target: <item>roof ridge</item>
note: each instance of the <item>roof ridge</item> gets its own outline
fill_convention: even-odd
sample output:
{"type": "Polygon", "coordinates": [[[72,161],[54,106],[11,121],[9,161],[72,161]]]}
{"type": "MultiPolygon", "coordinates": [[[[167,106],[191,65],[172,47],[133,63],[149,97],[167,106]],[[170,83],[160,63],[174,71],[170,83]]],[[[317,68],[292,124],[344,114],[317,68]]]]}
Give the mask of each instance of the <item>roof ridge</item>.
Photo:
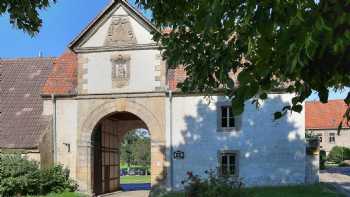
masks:
{"type": "Polygon", "coordinates": [[[0,61],[12,61],[23,60],[21,61],[26,60],[37,60],[35,59],[42,60],[51,59],[53,60],[58,58],[56,57],[49,56],[47,57],[23,57],[7,58],[0,58],[0,61]]]}
{"type": "MultiPolygon", "coordinates": [[[[328,102],[327,103],[323,103],[321,104],[326,104],[330,102],[334,102],[343,101],[344,103],[344,99],[331,99],[333,100],[328,100],[328,102]]],[[[321,103],[321,101],[315,100],[311,101],[306,101],[306,103],[321,103]]]]}
{"type": "Polygon", "coordinates": [[[160,30],[142,13],[136,8],[132,5],[126,0],[112,0],[102,11],[89,22],[87,26],[84,27],[82,31],[80,31],[78,35],[68,44],[68,48],[74,51],[75,46],[79,44],[83,39],[85,35],[87,35],[90,30],[96,25],[98,25],[99,21],[104,19],[105,16],[117,6],[119,5],[124,6],[129,10],[137,17],[138,17],[150,28],[156,31],[160,30]]]}

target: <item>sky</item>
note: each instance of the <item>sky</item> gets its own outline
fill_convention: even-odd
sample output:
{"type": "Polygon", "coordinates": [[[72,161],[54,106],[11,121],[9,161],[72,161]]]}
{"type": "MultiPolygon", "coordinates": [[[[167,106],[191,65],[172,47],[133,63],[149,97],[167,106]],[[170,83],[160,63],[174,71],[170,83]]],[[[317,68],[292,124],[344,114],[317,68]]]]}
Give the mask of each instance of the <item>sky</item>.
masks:
{"type": "MultiPolygon", "coordinates": [[[[39,33],[35,37],[31,37],[24,32],[13,27],[9,22],[8,15],[0,16],[0,58],[34,57],[39,55],[40,53],[44,56],[56,57],[63,53],[67,48],[68,45],[95,17],[99,13],[108,5],[111,0],[58,0],[57,3],[46,9],[40,12],[40,16],[43,20],[43,25],[39,33]]],[[[331,92],[330,99],[344,99],[349,89],[343,91],[331,92]]],[[[308,100],[318,100],[317,94],[313,94],[308,100]]],[[[146,17],[150,18],[151,13],[149,11],[144,13],[146,17]]]]}
{"type": "MultiPolygon", "coordinates": [[[[9,22],[9,16],[0,16],[0,58],[5,58],[28,57],[38,56],[41,51],[43,56],[58,56],[64,52],[71,41],[108,5],[111,0],[57,0],[57,3],[46,9],[47,10],[40,11],[40,16],[44,22],[39,34],[32,38],[24,32],[13,27],[9,22]]],[[[145,12],[148,18],[150,16],[150,12],[145,12]]]]}

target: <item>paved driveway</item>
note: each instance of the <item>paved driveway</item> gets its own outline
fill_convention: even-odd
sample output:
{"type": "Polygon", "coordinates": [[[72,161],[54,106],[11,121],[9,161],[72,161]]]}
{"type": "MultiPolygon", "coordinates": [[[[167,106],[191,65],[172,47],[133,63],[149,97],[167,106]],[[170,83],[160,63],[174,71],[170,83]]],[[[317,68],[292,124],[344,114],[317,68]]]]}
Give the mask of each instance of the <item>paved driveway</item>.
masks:
{"type": "Polygon", "coordinates": [[[350,197],[350,169],[349,167],[345,168],[344,167],[340,168],[332,168],[325,170],[321,170],[320,173],[320,181],[326,183],[328,183],[334,186],[340,191],[347,195],[349,197],[350,197]]]}

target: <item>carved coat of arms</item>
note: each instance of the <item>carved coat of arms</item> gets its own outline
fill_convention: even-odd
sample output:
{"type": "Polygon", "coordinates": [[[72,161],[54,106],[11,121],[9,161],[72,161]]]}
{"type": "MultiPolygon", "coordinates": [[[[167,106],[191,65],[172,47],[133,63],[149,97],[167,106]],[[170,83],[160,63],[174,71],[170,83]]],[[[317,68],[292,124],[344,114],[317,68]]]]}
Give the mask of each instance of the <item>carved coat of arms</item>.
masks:
{"type": "Polygon", "coordinates": [[[114,16],[113,15],[111,24],[108,30],[108,34],[106,39],[105,41],[105,45],[108,46],[133,45],[137,43],[136,40],[131,24],[128,18],[128,16],[114,16]]]}
{"type": "Polygon", "coordinates": [[[111,57],[112,66],[112,87],[115,88],[121,88],[128,85],[130,77],[130,57],[129,55],[121,54],[116,54],[111,57]]]}

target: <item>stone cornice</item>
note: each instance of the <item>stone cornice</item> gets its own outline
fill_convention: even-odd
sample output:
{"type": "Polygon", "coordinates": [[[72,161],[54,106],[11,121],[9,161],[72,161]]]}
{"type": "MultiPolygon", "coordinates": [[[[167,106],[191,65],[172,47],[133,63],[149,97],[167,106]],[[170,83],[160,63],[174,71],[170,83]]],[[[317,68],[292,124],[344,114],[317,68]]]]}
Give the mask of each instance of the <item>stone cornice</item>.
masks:
{"type": "Polygon", "coordinates": [[[74,50],[78,53],[84,53],[103,52],[110,52],[121,51],[140,50],[160,50],[163,48],[154,43],[151,44],[146,44],[128,45],[116,47],[103,46],[101,47],[87,47],[77,48],[74,50]]]}

